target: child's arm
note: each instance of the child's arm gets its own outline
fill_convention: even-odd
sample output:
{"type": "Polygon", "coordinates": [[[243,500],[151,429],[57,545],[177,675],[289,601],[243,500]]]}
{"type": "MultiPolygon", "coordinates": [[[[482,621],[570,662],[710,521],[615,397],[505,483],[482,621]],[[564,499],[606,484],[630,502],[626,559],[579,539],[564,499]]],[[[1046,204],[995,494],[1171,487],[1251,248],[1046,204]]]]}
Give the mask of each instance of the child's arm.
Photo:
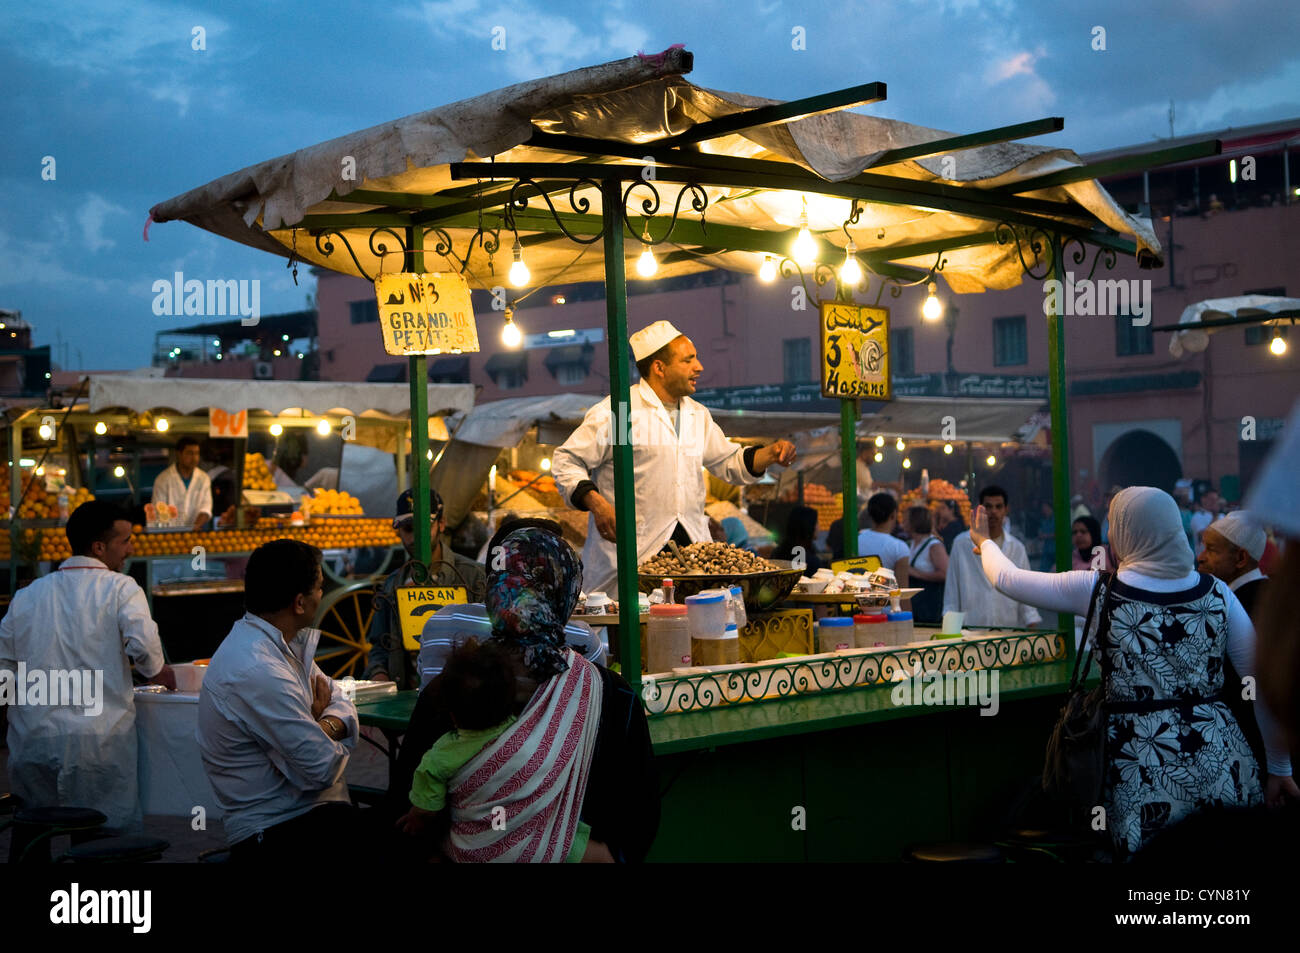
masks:
{"type": "Polygon", "coordinates": [[[396,826],[402,833],[412,836],[418,836],[424,833],[441,812],[428,810],[412,805],[408,813],[397,820],[396,826]]]}

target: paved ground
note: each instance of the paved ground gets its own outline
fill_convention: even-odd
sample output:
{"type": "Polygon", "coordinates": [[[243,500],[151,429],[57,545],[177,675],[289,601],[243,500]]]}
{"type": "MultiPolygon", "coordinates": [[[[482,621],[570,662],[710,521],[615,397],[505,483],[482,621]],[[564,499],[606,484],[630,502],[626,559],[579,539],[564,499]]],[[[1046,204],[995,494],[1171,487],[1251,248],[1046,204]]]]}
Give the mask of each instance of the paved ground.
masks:
{"type": "MultiPolygon", "coordinates": [[[[144,833],[166,839],[171,845],[164,855],[163,863],[194,863],[202,851],[225,846],[224,830],[220,820],[210,818],[204,831],[192,830],[190,817],[146,816],[144,820],[144,833]]],[[[350,760],[346,776],[350,783],[383,788],[387,786],[388,767],[386,758],[373,746],[362,740],[350,760]]],[[[8,748],[0,743],[0,793],[9,791],[8,766],[8,748]]],[[[0,862],[7,861],[9,854],[10,831],[0,832],[0,862]]],[[[57,858],[69,845],[69,838],[64,837],[53,840],[52,853],[57,858]]],[[[375,738],[382,743],[382,737],[376,734],[375,738]]]]}

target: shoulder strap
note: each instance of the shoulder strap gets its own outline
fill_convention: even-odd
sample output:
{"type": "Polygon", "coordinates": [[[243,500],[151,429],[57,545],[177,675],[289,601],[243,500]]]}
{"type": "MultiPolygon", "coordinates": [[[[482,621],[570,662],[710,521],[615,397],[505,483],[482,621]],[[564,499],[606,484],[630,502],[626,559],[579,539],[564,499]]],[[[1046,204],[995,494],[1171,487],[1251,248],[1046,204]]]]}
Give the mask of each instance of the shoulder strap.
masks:
{"type": "MultiPolygon", "coordinates": [[[[1099,611],[1104,612],[1104,603],[1108,602],[1113,578],[1112,573],[1100,572],[1094,586],[1083,628],[1082,639],[1077,653],[1071,680],[1070,689],[1074,689],[1086,681],[1092,660],[1092,652],[1089,646],[1089,634],[1092,628],[1092,624],[1099,611]],[[1081,660],[1083,664],[1083,671],[1080,675],[1081,660]],[[1099,603],[1103,604],[1099,610],[1099,603]],[[1086,661],[1082,658],[1086,655],[1086,661]]],[[[1097,622],[1099,631],[1101,622],[1098,617],[1097,622]]]]}

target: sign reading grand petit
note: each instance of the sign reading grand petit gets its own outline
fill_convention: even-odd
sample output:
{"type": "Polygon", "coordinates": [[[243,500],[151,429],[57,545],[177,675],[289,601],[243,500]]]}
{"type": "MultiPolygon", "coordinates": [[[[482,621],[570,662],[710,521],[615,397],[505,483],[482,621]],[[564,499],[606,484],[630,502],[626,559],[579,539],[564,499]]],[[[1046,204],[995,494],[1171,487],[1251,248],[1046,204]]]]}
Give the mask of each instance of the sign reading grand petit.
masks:
{"type": "Polygon", "coordinates": [[[407,355],[476,352],[480,351],[468,284],[463,276],[455,274],[392,273],[380,275],[374,280],[385,351],[391,355],[407,355]]]}
{"type": "Polygon", "coordinates": [[[874,400],[892,400],[888,346],[888,309],[835,302],[822,302],[820,315],[822,356],[821,367],[822,396],[834,398],[860,398],[874,400]]]}

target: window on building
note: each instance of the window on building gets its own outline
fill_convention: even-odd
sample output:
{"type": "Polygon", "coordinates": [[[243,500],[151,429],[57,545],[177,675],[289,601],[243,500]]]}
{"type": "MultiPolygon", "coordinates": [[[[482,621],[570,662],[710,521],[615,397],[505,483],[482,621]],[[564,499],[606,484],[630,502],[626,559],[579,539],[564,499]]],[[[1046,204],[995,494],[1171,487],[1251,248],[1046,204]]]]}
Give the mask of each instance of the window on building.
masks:
{"type": "Polygon", "coordinates": [[[811,342],[809,338],[785,339],[783,343],[784,365],[784,383],[789,384],[807,383],[813,380],[812,373],[811,342]]]}
{"type": "Polygon", "coordinates": [[[1133,356],[1153,353],[1153,338],[1150,321],[1144,326],[1134,324],[1132,314],[1120,314],[1115,318],[1116,338],[1116,356],[1133,356]]]}
{"type": "MultiPolygon", "coordinates": [[[[1245,345],[1250,346],[1267,345],[1274,336],[1273,329],[1264,325],[1252,325],[1244,329],[1245,345]]],[[[1244,295],[1255,295],[1279,297],[1286,297],[1286,290],[1284,285],[1266,288],[1249,289],[1243,292],[1244,295]]],[[[1281,326],[1280,331],[1283,338],[1287,338],[1287,326],[1281,326]]]]}
{"type": "Polygon", "coordinates": [[[349,303],[351,324],[355,325],[371,323],[378,323],[379,317],[377,299],[372,298],[349,303]]]}
{"type": "Polygon", "coordinates": [[[579,364],[566,364],[555,367],[555,380],[562,385],[577,385],[583,383],[589,375],[586,366],[579,364]]]}
{"type": "Polygon", "coordinates": [[[497,387],[501,390],[509,390],[518,389],[523,386],[525,379],[524,375],[514,370],[502,370],[496,376],[496,381],[497,387]]]}
{"type": "Polygon", "coordinates": [[[908,328],[890,331],[890,365],[892,374],[898,376],[914,375],[915,371],[914,366],[913,329],[908,328]]]}
{"type": "Polygon", "coordinates": [[[1027,363],[1027,336],[1025,315],[994,319],[994,366],[1022,365],[1027,363]]]}

